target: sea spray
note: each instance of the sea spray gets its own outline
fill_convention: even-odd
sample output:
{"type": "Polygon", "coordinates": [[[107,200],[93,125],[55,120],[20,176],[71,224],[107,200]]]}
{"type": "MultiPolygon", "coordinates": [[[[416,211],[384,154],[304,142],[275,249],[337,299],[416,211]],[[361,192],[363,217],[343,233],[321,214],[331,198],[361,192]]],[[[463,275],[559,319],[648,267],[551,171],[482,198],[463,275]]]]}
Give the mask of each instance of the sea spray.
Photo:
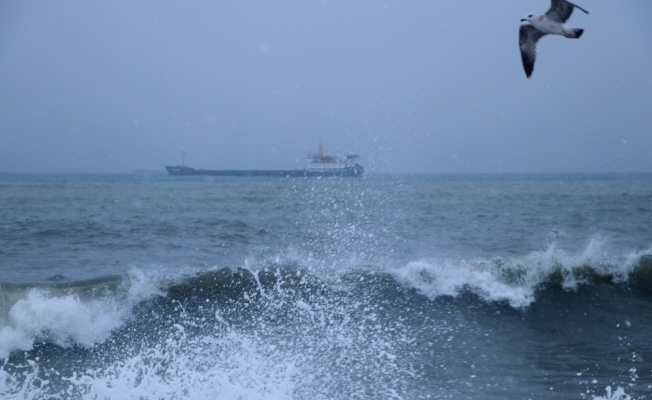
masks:
{"type": "Polygon", "coordinates": [[[606,395],[605,397],[597,396],[592,399],[595,400],[631,400],[631,397],[625,393],[625,391],[623,388],[619,387],[614,391],[613,392],[611,386],[606,387],[606,395]]]}
{"type": "MultiPolygon", "coordinates": [[[[318,279],[290,267],[254,271],[221,269],[186,278],[168,288],[165,296],[143,300],[133,315],[107,338],[84,351],[95,366],[82,371],[74,370],[69,376],[52,377],[48,368],[38,376],[44,383],[36,387],[25,380],[6,384],[4,395],[55,396],[66,398],[173,398],[188,397],[202,399],[333,399],[345,394],[350,398],[399,398],[407,393],[406,379],[415,376],[408,360],[401,355],[412,340],[404,323],[387,321],[386,308],[375,304],[369,291],[350,292],[334,291],[318,279]],[[148,332],[144,337],[134,336],[133,331],[148,332]]],[[[28,356],[23,361],[14,356],[14,365],[37,368],[40,364],[28,356]]],[[[59,350],[55,347],[38,350],[39,357],[59,350]]],[[[70,341],[78,338],[69,334],[70,341]]],[[[35,368],[30,374],[39,374],[35,368]]]]}

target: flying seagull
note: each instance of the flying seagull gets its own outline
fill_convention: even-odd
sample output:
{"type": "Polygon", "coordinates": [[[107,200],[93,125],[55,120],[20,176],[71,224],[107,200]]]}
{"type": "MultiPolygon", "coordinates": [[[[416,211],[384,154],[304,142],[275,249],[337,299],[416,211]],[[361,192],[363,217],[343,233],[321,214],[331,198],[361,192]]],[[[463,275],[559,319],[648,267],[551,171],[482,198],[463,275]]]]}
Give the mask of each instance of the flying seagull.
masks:
{"type": "Polygon", "coordinates": [[[536,57],[536,45],[539,39],[547,34],[562,35],[568,38],[579,39],[584,30],[566,27],[565,23],[570,17],[574,9],[577,8],[589,15],[586,10],[566,0],[551,0],[551,6],[545,15],[533,14],[529,14],[520,21],[529,23],[520,26],[519,35],[519,44],[523,66],[528,79],[532,74],[536,57]]]}

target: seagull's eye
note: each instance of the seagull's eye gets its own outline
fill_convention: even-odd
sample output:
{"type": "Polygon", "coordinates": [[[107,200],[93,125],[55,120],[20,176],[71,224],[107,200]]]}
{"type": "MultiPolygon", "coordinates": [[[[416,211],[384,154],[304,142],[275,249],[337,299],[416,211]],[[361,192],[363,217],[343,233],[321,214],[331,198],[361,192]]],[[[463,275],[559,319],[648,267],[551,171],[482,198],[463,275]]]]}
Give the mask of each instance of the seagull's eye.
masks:
{"type": "Polygon", "coordinates": [[[527,16],[529,17],[527,18],[531,18],[534,16],[531,14],[527,16]]]}

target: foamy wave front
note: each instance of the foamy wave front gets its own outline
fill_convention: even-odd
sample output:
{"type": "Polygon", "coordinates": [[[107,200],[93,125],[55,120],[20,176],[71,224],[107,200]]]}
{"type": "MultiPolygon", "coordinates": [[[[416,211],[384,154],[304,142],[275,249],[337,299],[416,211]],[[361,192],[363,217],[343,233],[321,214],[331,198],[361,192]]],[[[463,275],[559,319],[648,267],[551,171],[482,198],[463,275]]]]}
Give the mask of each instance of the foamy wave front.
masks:
{"type": "Polygon", "coordinates": [[[626,282],[629,276],[643,256],[652,254],[652,249],[641,252],[631,252],[618,256],[610,252],[606,243],[602,238],[596,237],[591,240],[581,252],[573,254],[551,245],[544,251],[533,252],[522,257],[511,258],[505,257],[497,257],[489,259],[457,260],[423,260],[411,262],[404,266],[391,271],[403,285],[414,288],[430,298],[442,296],[456,296],[465,290],[470,290],[487,301],[506,301],[513,307],[519,308],[529,306],[535,299],[535,291],[544,283],[557,279],[566,290],[575,290],[579,285],[589,283],[592,278],[607,278],[614,282],[626,282]]]}
{"type": "Polygon", "coordinates": [[[36,341],[48,341],[63,347],[78,345],[88,347],[106,340],[113,330],[121,326],[134,305],[143,299],[159,292],[141,272],[135,271],[123,282],[119,295],[104,295],[89,299],[70,289],[63,291],[45,287],[28,289],[10,308],[0,326],[0,359],[7,358],[12,352],[17,350],[28,351],[32,349],[36,341]]]}

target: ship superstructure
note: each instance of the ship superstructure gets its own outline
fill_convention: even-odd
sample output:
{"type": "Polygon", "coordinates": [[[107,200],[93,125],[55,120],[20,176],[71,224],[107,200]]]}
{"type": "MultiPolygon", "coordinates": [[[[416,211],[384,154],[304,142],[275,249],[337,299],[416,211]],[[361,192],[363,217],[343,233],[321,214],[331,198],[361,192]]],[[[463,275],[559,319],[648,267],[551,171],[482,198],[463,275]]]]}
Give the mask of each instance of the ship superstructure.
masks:
{"type": "Polygon", "coordinates": [[[311,161],[308,167],[308,171],[313,174],[320,174],[318,173],[345,176],[359,176],[364,172],[364,168],[356,162],[359,156],[355,154],[349,154],[342,160],[337,156],[324,155],[323,150],[323,146],[320,140],[318,151],[318,154],[310,154],[306,157],[311,161]]]}

